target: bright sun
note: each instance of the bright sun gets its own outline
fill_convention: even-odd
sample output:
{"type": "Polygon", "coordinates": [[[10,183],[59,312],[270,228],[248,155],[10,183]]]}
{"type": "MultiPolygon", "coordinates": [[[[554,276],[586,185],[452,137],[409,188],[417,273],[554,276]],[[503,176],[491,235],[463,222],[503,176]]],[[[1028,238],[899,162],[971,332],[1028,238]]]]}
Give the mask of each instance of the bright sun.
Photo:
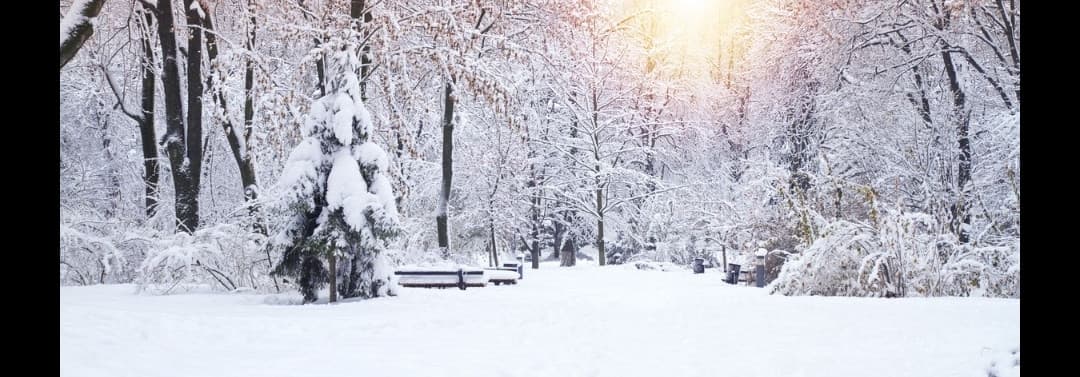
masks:
{"type": "Polygon", "coordinates": [[[643,45],[651,54],[668,63],[668,67],[675,66],[685,74],[700,78],[707,78],[709,69],[720,57],[722,48],[730,48],[731,35],[744,18],[747,0],[622,0],[624,15],[637,14],[642,15],[639,24],[640,35],[644,36],[643,45]]]}
{"type": "Polygon", "coordinates": [[[693,13],[703,11],[708,0],[675,0],[676,6],[681,12],[686,13],[693,13]]]}

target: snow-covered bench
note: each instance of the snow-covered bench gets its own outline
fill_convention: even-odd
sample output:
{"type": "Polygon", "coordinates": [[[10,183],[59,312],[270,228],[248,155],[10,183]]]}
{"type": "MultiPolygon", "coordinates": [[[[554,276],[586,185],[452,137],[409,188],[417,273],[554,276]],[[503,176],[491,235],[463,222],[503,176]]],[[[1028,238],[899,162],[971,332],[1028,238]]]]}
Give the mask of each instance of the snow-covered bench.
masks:
{"type": "Polygon", "coordinates": [[[468,287],[484,287],[488,281],[483,269],[467,267],[449,268],[444,267],[428,268],[415,268],[408,268],[398,269],[395,274],[398,278],[398,284],[404,287],[440,288],[455,287],[464,290],[468,287]]]}
{"type": "Polygon", "coordinates": [[[496,285],[505,284],[516,284],[520,277],[520,273],[516,267],[512,268],[506,267],[500,267],[496,268],[485,268],[484,273],[487,281],[496,285]]]}

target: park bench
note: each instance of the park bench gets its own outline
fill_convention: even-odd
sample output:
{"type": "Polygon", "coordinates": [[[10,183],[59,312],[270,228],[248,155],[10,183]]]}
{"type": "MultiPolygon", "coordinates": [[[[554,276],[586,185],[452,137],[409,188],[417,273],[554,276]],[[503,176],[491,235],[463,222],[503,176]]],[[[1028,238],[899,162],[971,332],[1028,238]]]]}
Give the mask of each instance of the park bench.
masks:
{"type": "Polygon", "coordinates": [[[508,268],[499,267],[497,268],[485,268],[484,273],[487,279],[487,281],[496,285],[507,284],[516,284],[519,279],[519,274],[516,268],[512,269],[508,268]]]}
{"type": "Polygon", "coordinates": [[[398,284],[405,287],[440,288],[457,287],[463,291],[468,287],[484,287],[487,282],[484,269],[467,267],[449,268],[443,267],[441,268],[406,268],[395,271],[395,274],[398,278],[398,284]]]}
{"type": "Polygon", "coordinates": [[[523,278],[523,265],[519,262],[514,261],[512,262],[504,262],[501,266],[497,267],[486,268],[485,271],[488,277],[488,281],[496,285],[505,284],[517,284],[517,281],[523,278]]]}

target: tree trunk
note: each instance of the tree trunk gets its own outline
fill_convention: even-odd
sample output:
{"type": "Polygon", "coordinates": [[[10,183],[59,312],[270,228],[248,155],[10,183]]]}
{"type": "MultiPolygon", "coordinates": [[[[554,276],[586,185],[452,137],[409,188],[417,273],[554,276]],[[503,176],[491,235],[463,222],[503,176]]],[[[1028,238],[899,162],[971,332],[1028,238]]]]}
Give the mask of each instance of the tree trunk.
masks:
{"type": "Polygon", "coordinates": [[[561,248],[560,267],[571,267],[576,264],[576,260],[577,246],[576,241],[573,236],[568,236],[561,248]]]}
{"type": "Polygon", "coordinates": [[[189,168],[190,189],[187,194],[190,205],[184,206],[185,210],[184,223],[193,232],[198,226],[199,221],[198,204],[198,198],[200,189],[202,156],[202,118],[203,84],[202,77],[203,21],[199,13],[198,8],[192,9],[193,0],[185,0],[186,20],[188,28],[187,71],[188,110],[187,115],[187,148],[186,152],[189,168]]]}
{"type": "Polygon", "coordinates": [[[577,242],[578,242],[575,233],[569,228],[572,228],[573,220],[575,217],[575,211],[573,210],[564,214],[564,219],[566,223],[565,230],[565,234],[563,243],[573,243],[573,252],[567,255],[565,253],[560,256],[560,266],[572,266],[576,265],[576,261],[579,248],[577,242]]]}
{"type": "MultiPolygon", "coordinates": [[[[201,162],[201,130],[197,128],[202,124],[189,124],[186,131],[180,93],[181,89],[178,65],[175,25],[170,0],[159,0],[155,13],[158,19],[158,31],[162,52],[163,63],[162,68],[162,77],[167,129],[163,141],[168,155],[175,188],[175,211],[178,231],[192,232],[198,227],[198,175],[201,162]]],[[[189,50],[189,66],[193,58],[199,61],[199,49],[193,52],[189,50]]],[[[200,68],[196,65],[189,67],[189,75],[201,74],[200,68]]],[[[200,97],[196,95],[194,104],[201,114],[200,97]]],[[[195,86],[201,93],[201,82],[196,80],[195,86]]],[[[193,92],[193,88],[189,88],[189,95],[193,92]]],[[[192,119],[201,121],[201,117],[192,119]]]]}
{"type": "MultiPolygon", "coordinates": [[[[243,134],[244,142],[244,151],[242,160],[238,160],[245,200],[249,205],[249,212],[255,219],[254,226],[256,231],[264,235],[268,233],[261,219],[257,202],[259,189],[252,150],[251,136],[253,132],[254,108],[253,90],[254,82],[254,66],[253,59],[249,58],[245,62],[245,81],[244,130],[243,134]]],[[[249,20],[251,29],[245,41],[248,52],[253,54],[256,32],[256,19],[253,13],[249,20]]]]}
{"type": "Polygon", "coordinates": [[[553,251],[551,255],[551,259],[561,260],[560,250],[562,246],[563,241],[566,230],[566,226],[559,220],[557,215],[552,215],[553,225],[553,251]]]}
{"type": "MultiPolygon", "coordinates": [[[[319,59],[313,60],[316,67],[317,79],[315,84],[320,92],[320,96],[325,96],[327,92],[325,72],[325,54],[322,54],[319,59]]],[[[303,12],[302,13],[306,21],[314,21],[312,15],[311,10],[306,7],[302,0],[296,3],[303,12]]],[[[323,42],[317,35],[313,40],[316,48],[320,48],[323,42]]]]}
{"type": "MultiPolygon", "coordinates": [[[[595,211],[597,218],[597,225],[596,246],[598,254],[598,265],[602,266],[606,265],[606,254],[604,240],[604,219],[603,196],[603,185],[601,181],[601,171],[600,142],[595,132],[591,135],[592,141],[592,151],[594,164],[595,196],[596,202],[595,211]]],[[[592,114],[592,126],[594,130],[599,127],[598,117],[599,113],[598,96],[597,92],[593,90],[591,98],[592,114]]]]}
{"type": "Polygon", "coordinates": [[[494,264],[493,267],[499,267],[499,261],[496,241],[495,234],[494,219],[489,222],[490,235],[491,253],[492,259],[494,264]]]}
{"type": "Polygon", "coordinates": [[[942,57],[944,62],[945,70],[949,80],[949,88],[953,95],[953,117],[957,124],[957,132],[959,152],[958,158],[957,193],[956,198],[951,208],[953,230],[958,236],[960,243],[969,243],[969,236],[968,229],[971,223],[970,215],[966,201],[967,186],[971,177],[971,152],[969,135],[969,114],[966,108],[966,97],[960,85],[950,52],[942,50],[942,57]]]}
{"type": "Polygon", "coordinates": [[[450,250],[448,232],[448,203],[451,189],[453,160],[452,162],[453,146],[453,123],[454,101],[451,82],[447,82],[445,86],[444,93],[443,132],[442,161],[442,189],[439,200],[439,206],[437,216],[437,230],[438,244],[444,254],[447,256],[450,250]]]}
{"type": "Polygon", "coordinates": [[[68,30],[61,30],[61,33],[67,32],[71,34],[66,36],[62,35],[59,44],[59,69],[61,69],[70,61],[81,48],[84,43],[93,33],[93,28],[92,21],[99,13],[104,4],[105,0],[75,1],[62,21],[61,26],[65,21],[75,24],[68,30]]]}
{"type": "MultiPolygon", "coordinates": [[[[920,97],[917,100],[912,92],[907,93],[907,97],[910,103],[917,109],[924,124],[928,128],[932,126],[932,120],[929,100],[927,96],[921,72],[918,64],[912,66],[913,77],[920,97]]],[[[896,34],[903,43],[900,48],[906,55],[911,56],[911,49],[907,39],[902,33],[898,32],[896,34]]]]}
{"type": "MultiPolygon", "coordinates": [[[[259,190],[253,156],[251,150],[251,137],[253,129],[254,107],[253,102],[254,64],[250,58],[245,61],[244,113],[242,135],[237,129],[228,116],[229,112],[227,101],[222,88],[216,88],[214,97],[225,116],[222,125],[230,149],[239,169],[241,181],[241,188],[251,216],[255,218],[253,227],[256,232],[265,235],[267,231],[259,216],[259,208],[255,201],[258,197],[259,190]]],[[[205,29],[211,32],[206,34],[207,54],[211,68],[216,66],[217,58],[219,53],[212,18],[208,17],[203,22],[205,29]]],[[[245,47],[249,52],[253,52],[256,22],[253,16],[249,20],[250,29],[245,39],[245,47]]],[[[204,14],[210,14],[210,9],[203,8],[204,14]]]]}
{"type": "Polygon", "coordinates": [[[100,96],[97,101],[96,117],[99,124],[102,141],[102,150],[106,161],[105,166],[107,173],[107,192],[108,200],[104,212],[106,218],[113,218],[116,214],[120,204],[122,191],[118,173],[114,162],[115,160],[111,150],[112,138],[109,131],[109,115],[108,107],[104,101],[100,96]]]}
{"type": "MultiPolygon", "coordinates": [[[[563,214],[563,223],[556,222],[556,253],[560,260],[560,266],[572,266],[576,265],[577,247],[576,243],[573,247],[574,252],[569,255],[563,254],[559,254],[563,244],[568,242],[577,242],[576,238],[570,228],[572,229],[577,212],[572,206],[566,208],[563,214]],[[559,232],[560,228],[563,231],[559,232]],[[560,244],[559,240],[563,241],[560,244]]],[[[578,137],[578,121],[576,117],[571,120],[569,132],[570,138],[576,140],[578,137]]],[[[577,156],[578,148],[572,143],[568,154],[573,157],[577,156]]],[[[567,162],[572,164],[572,161],[567,162]]]]}
{"type": "MultiPolygon", "coordinates": [[[[540,211],[539,205],[540,203],[540,197],[537,191],[540,179],[537,175],[536,165],[531,163],[529,172],[530,178],[526,185],[531,195],[529,199],[530,205],[530,239],[526,244],[529,249],[532,261],[530,266],[534,269],[539,269],[540,250],[538,241],[539,235],[540,211]]],[[[529,151],[530,158],[535,156],[535,152],[529,151]]]]}
{"type": "Polygon", "coordinates": [[[146,194],[145,201],[147,219],[156,216],[158,203],[159,181],[158,155],[154,125],[155,113],[155,84],[156,78],[153,53],[149,27],[153,22],[153,16],[146,11],[145,18],[147,30],[143,30],[142,43],[143,55],[141,61],[142,68],[141,93],[141,116],[138,120],[143,153],[145,189],[146,194]]]}
{"type": "MultiPolygon", "coordinates": [[[[656,190],[656,184],[654,179],[657,178],[655,150],[656,136],[659,132],[656,128],[658,126],[648,126],[648,130],[645,136],[646,138],[646,144],[648,147],[645,151],[646,156],[645,167],[645,174],[651,178],[646,181],[646,193],[652,195],[656,190]]],[[[642,197],[641,203],[643,204],[645,200],[642,197]]],[[[657,118],[654,122],[658,122],[657,118]]]]}
{"type": "Polygon", "coordinates": [[[792,144],[792,150],[789,163],[789,170],[791,174],[790,188],[797,197],[804,198],[811,187],[810,176],[802,170],[804,164],[811,160],[809,149],[810,139],[810,133],[814,125],[815,101],[813,97],[816,93],[817,83],[809,82],[808,86],[808,97],[799,99],[806,102],[798,103],[799,108],[797,116],[792,122],[789,128],[789,139],[792,144]]]}
{"type": "MultiPolygon", "coordinates": [[[[969,113],[966,107],[966,96],[960,83],[952,57],[952,47],[945,43],[940,52],[953,100],[953,107],[950,120],[955,122],[959,148],[956,192],[950,207],[950,228],[958,237],[961,244],[969,241],[968,228],[970,224],[970,217],[965,195],[968,182],[971,176],[971,156],[969,134],[969,113]]],[[[950,25],[951,17],[949,11],[938,7],[936,3],[931,3],[933,11],[939,16],[933,26],[941,32],[948,32],[950,25]]]]}
{"type": "Polygon", "coordinates": [[[597,223],[597,236],[596,240],[598,256],[598,264],[602,266],[606,265],[606,256],[604,238],[604,212],[602,211],[603,205],[602,188],[596,188],[596,209],[598,214],[597,223]]]}
{"type": "Polygon", "coordinates": [[[334,251],[331,251],[328,256],[329,286],[329,302],[332,303],[337,302],[337,279],[336,256],[334,251]]]}
{"type": "MultiPolygon", "coordinates": [[[[372,20],[370,9],[366,9],[366,0],[350,0],[351,5],[350,10],[350,15],[356,22],[356,29],[360,34],[362,39],[365,37],[364,29],[372,20]]],[[[360,92],[362,101],[366,103],[368,99],[366,95],[366,89],[370,72],[371,61],[370,56],[370,41],[365,41],[360,49],[361,53],[360,58],[361,63],[359,76],[360,82],[360,92]]]]}
{"type": "Polygon", "coordinates": [[[722,261],[724,274],[725,278],[728,272],[728,265],[726,255],[726,245],[721,244],[722,252],[722,261]]]}
{"type": "MultiPolygon", "coordinates": [[[[315,61],[317,77],[317,86],[320,90],[321,96],[327,96],[327,82],[325,69],[326,63],[326,59],[325,54],[321,57],[315,61]]],[[[322,41],[316,38],[315,43],[317,47],[321,47],[322,41]]]]}
{"type": "MultiPolygon", "coordinates": [[[[530,253],[532,261],[531,266],[532,269],[539,269],[540,256],[539,235],[539,230],[537,224],[538,218],[539,216],[534,214],[533,219],[534,219],[530,233],[530,253]]],[[[533,204],[533,211],[534,213],[538,212],[538,208],[533,204]]]]}
{"type": "MultiPolygon", "coordinates": [[[[1014,18],[1017,13],[1016,4],[1014,1],[1010,1],[1010,9],[1007,11],[1001,0],[996,0],[996,4],[1001,18],[1001,22],[1005,30],[1005,37],[1009,45],[1010,56],[1013,63],[1013,67],[1019,76],[1021,63],[1019,50],[1016,45],[1015,18],[1014,18]]],[[[1021,102],[1021,89],[1018,83],[1015,92],[1017,97],[1017,101],[1021,102]]]]}

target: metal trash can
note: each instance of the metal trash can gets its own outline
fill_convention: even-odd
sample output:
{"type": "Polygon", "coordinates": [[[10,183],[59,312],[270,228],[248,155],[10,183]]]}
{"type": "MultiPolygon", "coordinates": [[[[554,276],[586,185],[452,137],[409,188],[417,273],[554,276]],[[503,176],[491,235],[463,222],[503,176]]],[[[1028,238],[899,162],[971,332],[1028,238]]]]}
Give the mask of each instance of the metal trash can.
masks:
{"type": "Polygon", "coordinates": [[[765,286],[765,266],[762,264],[760,264],[755,267],[755,279],[756,287],[761,288],[765,286]]]}
{"type": "Polygon", "coordinates": [[[730,284],[737,284],[741,268],[741,265],[731,263],[733,264],[729,264],[728,275],[726,280],[730,284]]]}
{"type": "Polygon", "coordinates": [[[693,271],[695,274],[699,274],[704,273],[704,259],[702,258],[695,258],[693,262],[693,271]]]}

